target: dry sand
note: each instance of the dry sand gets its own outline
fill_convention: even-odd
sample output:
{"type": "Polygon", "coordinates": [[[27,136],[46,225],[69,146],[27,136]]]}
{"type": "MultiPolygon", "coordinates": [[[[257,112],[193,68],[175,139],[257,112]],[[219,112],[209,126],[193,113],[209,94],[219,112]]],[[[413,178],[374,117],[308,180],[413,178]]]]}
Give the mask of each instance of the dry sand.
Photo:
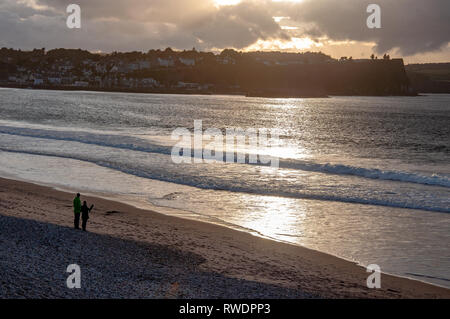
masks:
{"type": "Polygon", "coordinates": [[[365,268],[339,258],[305,248],[264,239],[220,226],[168,216],[103,199],[84,196],[81,199],[95,204],[88,226],[88,233],[73,229],[72,194],[33,184],[4,179],[0,179],[0,298],[226,298],[450,298],[450,290],[416,281],[383,274],[380,289],[368,289],[366,285],[367,273],[365,268]],[[66,284],[66,267],[73,262],[81,266],[82,289],[67,289],[66,284]]]}

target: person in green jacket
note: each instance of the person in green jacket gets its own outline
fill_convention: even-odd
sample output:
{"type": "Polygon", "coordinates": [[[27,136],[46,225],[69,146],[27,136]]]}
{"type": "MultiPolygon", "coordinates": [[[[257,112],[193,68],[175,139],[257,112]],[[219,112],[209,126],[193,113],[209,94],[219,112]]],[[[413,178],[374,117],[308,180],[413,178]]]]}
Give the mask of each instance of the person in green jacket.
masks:
{"type": "Polygon", "coordinates": [[[79,226],[80,217],[81,209],[81,203],[80,194],[78,193],[76,197],[75,197],[73,201],[74,213],[74,228],[76,229],[80,229],[79,226]]]}

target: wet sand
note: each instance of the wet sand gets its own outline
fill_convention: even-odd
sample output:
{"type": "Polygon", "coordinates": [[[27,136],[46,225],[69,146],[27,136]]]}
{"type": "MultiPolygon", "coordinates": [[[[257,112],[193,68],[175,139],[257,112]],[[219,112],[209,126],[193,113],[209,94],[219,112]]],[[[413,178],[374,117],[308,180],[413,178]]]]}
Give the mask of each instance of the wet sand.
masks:
{"type": "Polygon", "coordinates": [[[88,233],[73,229],[72,194],[33,184],[0,178],[0,288],[0,298],[450,298],[450,290],[413,280],[382,274],[380,289],[370,289],[366,287],[367,270],[354,263],[314,250],[261,238],[221,226],[164,215],[108,200],[86,196],[81,199],[96,204],[88,224],[88,233]],[[69,264],[77,264],[81,267],[82,280],[80,289],[67,289],[66,284],[66,269],[69,264]]]}

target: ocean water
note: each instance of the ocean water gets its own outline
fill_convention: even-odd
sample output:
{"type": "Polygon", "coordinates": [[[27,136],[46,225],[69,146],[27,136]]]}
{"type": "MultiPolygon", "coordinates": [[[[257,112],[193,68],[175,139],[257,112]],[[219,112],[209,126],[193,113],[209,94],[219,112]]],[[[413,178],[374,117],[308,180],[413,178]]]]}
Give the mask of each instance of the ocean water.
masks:
{"type": "MultiPolygon", "coordinates": [[[[366,265],[378,264],[382,271],[450,287],[450,95],[432,95],[416,97],[333,97],[326,99],[275,99],[234,96],[158,95],[119,93],[77,92],[0,89],[0,175],[111,198],[167,214],[215,223],[254,234],[319,250],[366,265]],[[265,151],[269,155],[279,157],[279,168],[257,164],[219,163],[175,164],[170,155],[175,140],[171,139],[172,130],[181,127],[194,131],[194,120],[203,120],[203,129],[212,128],[266,128],[274,130],[280,136],[281,144],[265,151]]],[[[237,145],[240,153],[258,152],[247,145],[237,145]]]]}

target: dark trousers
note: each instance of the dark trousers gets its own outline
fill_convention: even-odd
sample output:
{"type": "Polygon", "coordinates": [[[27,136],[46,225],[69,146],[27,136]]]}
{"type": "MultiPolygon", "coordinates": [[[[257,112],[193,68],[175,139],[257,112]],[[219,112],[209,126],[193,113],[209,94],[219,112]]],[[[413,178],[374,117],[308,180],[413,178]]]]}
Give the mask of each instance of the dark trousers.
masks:
{"type": "Polygon", "coordinates": [[[74,227],[75,229],[79,229],[80,213],[74,213],[74,227]]]}
{"type": "Polygon", "coordinates": [[[85,232],[86,231],[86,227],[88,219],[84,219],[83,217],[82,222],[82,228],[85,232]]]}

